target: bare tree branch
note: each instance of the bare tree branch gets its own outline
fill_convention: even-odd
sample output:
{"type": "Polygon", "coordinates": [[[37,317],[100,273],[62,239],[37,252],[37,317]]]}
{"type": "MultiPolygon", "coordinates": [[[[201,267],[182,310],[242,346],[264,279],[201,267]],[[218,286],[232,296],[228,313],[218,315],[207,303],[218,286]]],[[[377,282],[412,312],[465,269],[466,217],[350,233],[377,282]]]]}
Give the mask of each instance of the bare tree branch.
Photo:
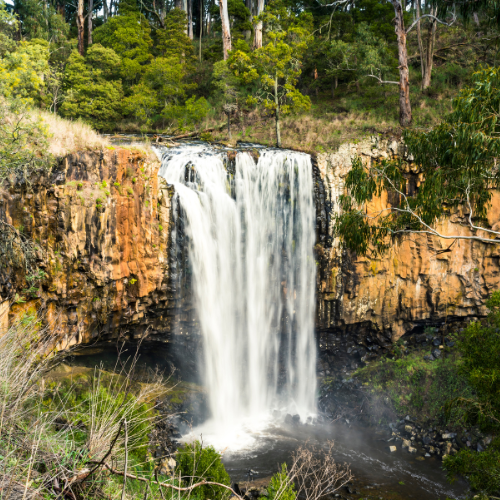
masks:
{"type": "Polygon", "coordinates": [[[380,84],[392,84],[399,85],[399,82],[395,81],[387,81],[383,80],[379,77],[375,75],[371,74],[367,74],[366,77],[371,77],[376,79],[379,83],[380,84]]]}
{"type": "Polygon", "coordinates": [[[426,18],[431,18],[435,21],[445,26],[450,27],[454,24],[457,19],[456,15],[454,12],[453,15],[452,20],[448,23],[439,19],[439,18],[431,14],[425,14],[419,17],[411,24],[409,28],[407,28],[406,33],[407,34],[414,28],[421,19],[426,18]]]}

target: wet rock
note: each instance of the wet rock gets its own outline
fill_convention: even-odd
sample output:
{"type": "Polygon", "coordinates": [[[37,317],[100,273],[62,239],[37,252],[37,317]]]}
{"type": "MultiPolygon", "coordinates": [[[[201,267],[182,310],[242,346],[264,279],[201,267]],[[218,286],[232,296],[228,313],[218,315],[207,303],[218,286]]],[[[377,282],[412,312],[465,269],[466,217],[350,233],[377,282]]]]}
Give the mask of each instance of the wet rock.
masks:
{"type": "Polygon", "coordinates": [[[297,414],[292,417],[293,423],[297,424],[300,423],[300,416],[301,415],[297,414]]]}
{"type": "Polygon", "coordinates": [[[395,446],[390,446],[389,449],[391,453],[395,452],[397,451],[397,447],[395,446]]]}
{"type": "Polygon", "coordinates": [[[477,452],[481,452],[485,450],[484,449],[482,445],[478,442],[476,448],[477,452]]]}
{"type": "Polygon", "coordinates": [[[408,447],[408,452],[412,454],[413,454],[417,453],[417,449],[415,447],[411,446],[408,447]]]}
{"type": "Polygon", "coordinates": [[[450,440],[456,438],[457,434],[455,433],[443,433],[442,435],[442,439],[445,440],[450,440]]]}
{"type": "Polygon", "coordinates": [[[293,424],[293,418],[291,414],[287,414],[285,417],[285,421],[284,419],[285,424],[289,425],[293,424]]]}
{"type": "Polygon", "coordinates": [[[439,338],[435,338],[432,342],[432,344],[433,346],[437,347],[439,346],[441,342],[439,338]]]}
{"type": "Polygon", "coordinates": [[[425,355],[423,359],[427,361],[434,361],[435,359],[432,354],[428,355],[425,355]]]}
{"type": "Polygon", "coordinates": [[[432,352],[432,354],[436,359],[440,357],[441,355],[441,351],[438,349],[434,349],[432,352]]]}
{"type": "Polygon", "coordinates": [[[405,449],[409,449],[407,448],[411,447],[411,443],[412,444],[410,440],[403,440],[402,444],[402,448],[405,449]]]}
{"type": "Polygon", "coordinates": [[[424,445],[430,445],[431,441],[432,441],[430,437],[428,436],[423,436],[422,441],[424,445]]]}

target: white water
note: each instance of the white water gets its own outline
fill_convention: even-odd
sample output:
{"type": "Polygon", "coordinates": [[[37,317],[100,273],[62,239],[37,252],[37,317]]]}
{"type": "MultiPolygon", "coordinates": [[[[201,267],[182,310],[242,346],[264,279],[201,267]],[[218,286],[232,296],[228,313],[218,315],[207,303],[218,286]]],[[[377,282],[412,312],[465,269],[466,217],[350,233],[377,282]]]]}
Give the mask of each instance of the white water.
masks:
{"type": "Polygon", "coordinates": [[[180,203],[189,242],[188,252],[192,270],[196,304],[203,340],[203,366],[212,419],[205,427],[204,439],[209,433],[216,442],[216,436],[224,435],[223,446],[237,438],[243,446],[240,429],[250,421],[254,427],[262,428],[273,409],[280,409],[305,418],[316,411],[316,352],[313,328],[315,269],[313,250],[315,239],[315,225],[312,166],[309,155],[286,151],[263,151],[257,164],[248,153],[238,153],[231,197],[231,177],[224,168],[223,153],[216,153],[203,146],[184,146],[175,154],[165,153],[159,174],[175,187],[174,203],[180,203]],[[189,182],[185,181],[187,165],[189,169],[189,182]]]}

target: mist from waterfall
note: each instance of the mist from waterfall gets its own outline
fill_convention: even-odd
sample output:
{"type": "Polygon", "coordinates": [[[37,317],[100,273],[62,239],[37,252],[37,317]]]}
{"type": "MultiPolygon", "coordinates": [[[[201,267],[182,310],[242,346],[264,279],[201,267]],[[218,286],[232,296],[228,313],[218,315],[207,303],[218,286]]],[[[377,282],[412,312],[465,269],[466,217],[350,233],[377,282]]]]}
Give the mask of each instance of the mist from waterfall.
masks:
{"type": "Polygon", "coordinates": [[[276,409],[300,414],[302,419],[316,411],[316,350],[313,328],[315,277],[315,261],[313,255],[315,239],[315,219],[312,166],[309,155],[290,151],[262,150],[257,162],[246,152],[237,153],[234,173],[228,173],[224,165],[225,153],[215,152],[204,146],[193,145],[180,148],[176,153],[165,152],[159,174],[175,187],[173,210],[179,203],[187,238],[195,300],[203,341],[203,379],[206,386],[213,420],[221,430],[232,428],[243,419],[258,419],[276,409]]]}

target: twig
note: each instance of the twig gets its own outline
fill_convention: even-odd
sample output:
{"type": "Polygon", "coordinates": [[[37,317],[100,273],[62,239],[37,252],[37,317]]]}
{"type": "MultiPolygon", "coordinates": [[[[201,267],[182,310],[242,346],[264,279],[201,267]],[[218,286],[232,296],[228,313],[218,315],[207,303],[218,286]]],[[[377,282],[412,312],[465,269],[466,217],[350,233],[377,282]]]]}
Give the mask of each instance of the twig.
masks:
{"type": "Polygon", "coordinates": [[[124,500],[125,496],[126,482],[127,475],[128,461],[128,439],[127,420],[125,419],[122,421],[124,422],[125,444],[124,443],[125,449],[125,454],[124,475],[123,486],[122,491],[121,500],[124,500]]]}
{"type": "Polygon", "coordinates": [[[165,500],[164,494],[161,487],[161,484],[158,479],[158,472],[159,471],[155,470],[155,478],[158,485],[158,486],[162,500],[165,500]]]}
{"type": "Polygon", "coordinates": [[[104,465],[106,466],[105,461],[109,456],[111,453],[113,448],[117,441],[120,434],[123,423],[123,421],[121,421],[116,435],[110,446],[109,450],[108,451],[102,459],[88,474],[84,479],[86,479],[92,475],[98,468],[104,465]]]}
{"type": "MultiPolygon", "coordinates": [[[[183,492],[191,491],[200,486],[208,485],[217,486],[221,487],[233,493],[233,495],[240,500],[244,499],[239,495],[230,487],[221,483],[203,480],[199,482],[187,487],[181,487],[177,486],[167,483],[163,483],[157,482],[161,492],[161,487],[169,488],[180,492],[185,491],[183,492]]],[[[101,464],[110,472],[113,474],[123,476],[125,472],[114,469],[106,463],[101,464]]],[[[148,479],[133,475],[134,474],[126,473],[127,478],[143,482],[148,482],[148,479]]]]}

